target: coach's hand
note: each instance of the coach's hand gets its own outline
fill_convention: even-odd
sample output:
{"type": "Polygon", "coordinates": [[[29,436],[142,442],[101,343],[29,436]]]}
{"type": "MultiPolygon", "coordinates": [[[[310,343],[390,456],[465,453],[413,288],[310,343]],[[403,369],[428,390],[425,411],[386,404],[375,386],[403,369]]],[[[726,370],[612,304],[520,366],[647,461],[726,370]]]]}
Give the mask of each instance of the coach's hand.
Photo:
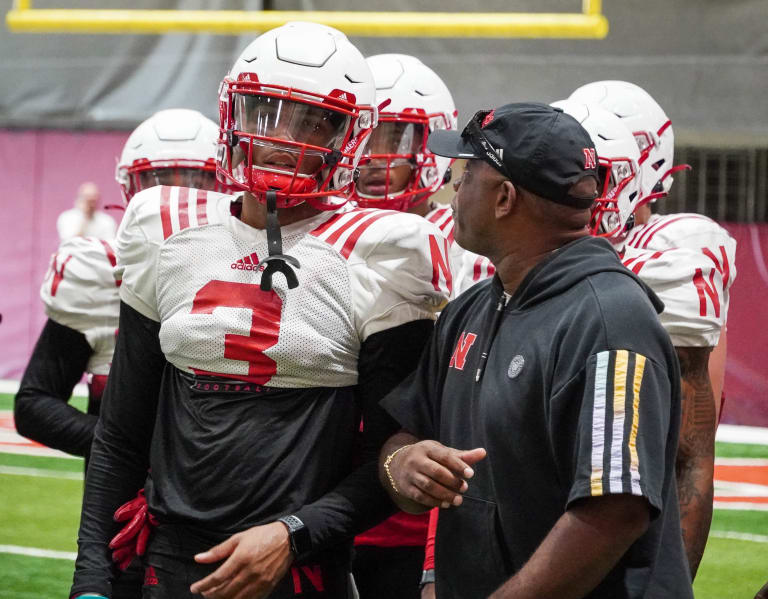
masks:
{"type": "Polygon", "coordinates": [[[756,595],[754,599],[768,599],[768,582],[767,582],[756,595]]]}
{"type": "Polygon", "coordinates": [[[407,433],[399,433],[389,439],[382,450],[380,476],[391,496],[401,509],[413,513],[417,513],[433,507],[447,508],[462,505],[462,495],[468,488],[467,480],[474,475],[473,465],[486,457],[486,449],[459,450],[444,446],[436,441],[422,441],[407,445],[407,433]]]}
{"type": "Polygon", "coordinates": [[[194,583],[190,588],[191,593],[198,593],[207,599],[259,599],[268,595],[287,572],[293,560],[288,532],[285,526],[280,521],[265,525],[257,526],[236,534],[208,551],[195,555],[195,560],[200,563],[212,563],[225,560],[213,573],[201,580],[194,583]]]}

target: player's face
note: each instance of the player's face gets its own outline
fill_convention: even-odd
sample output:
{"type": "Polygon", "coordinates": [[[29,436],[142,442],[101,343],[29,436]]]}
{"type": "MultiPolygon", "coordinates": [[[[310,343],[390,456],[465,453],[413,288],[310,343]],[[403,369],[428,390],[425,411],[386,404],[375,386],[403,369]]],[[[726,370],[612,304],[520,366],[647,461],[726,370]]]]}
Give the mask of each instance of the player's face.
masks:
{"type": "Polygon", "coordinates": [[[396,194],[405,190],[412,176],[415,166],[413,155],[422,150],[424,126],[418,123],[394,121],[385,121],[380,123],[373,132],[366,151],[368,157],[359,168],[360,174],[356,187],[360,193],[370,196],[380,196],[396,194]]]}
{"type": "Polygon", "coordinates": [[[385,160],[375,160],[360,168],[360,174],[357,184],[357,188],[360,193],[371,196],[380,196],[389,195],[401,192],[405,189],[412,176],[413,169],[410,165],[404,164],[387,168],[387,164],[385,160]]]}
{"type": "MultiPolygon", "coordinates": [[[[252,146],[252,165],[293,173],[297,166],[299,174],[315,174],[323,167],[323,149],[339,149],[348,126],[349,117],[338,112],[309,104],[264,96],[238,94],[235,98],[235,121],[237,131],[255,135],[252,146]]],[[[240,152],[240,161],[245,158],[246,150],[241,143],[235,150],[240,152]]],[[[238,162],[237,155],[232,160],[238,162]]]]}

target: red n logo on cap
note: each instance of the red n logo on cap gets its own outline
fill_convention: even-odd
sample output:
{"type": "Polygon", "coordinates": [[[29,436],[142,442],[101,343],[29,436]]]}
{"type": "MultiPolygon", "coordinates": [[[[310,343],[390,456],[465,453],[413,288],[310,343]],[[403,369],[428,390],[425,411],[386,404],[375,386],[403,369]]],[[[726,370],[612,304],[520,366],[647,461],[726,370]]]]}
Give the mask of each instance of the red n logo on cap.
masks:
{"type": "Polygon", "coordinates": [[[591,148],[583,148],[584,160],[585,160],[584,169],[595,169],[597,166],[596,157],[596,153],[595,149],[591,148]]]}
{"type": "Polygon", "coordinates": [[[481,125],[481,128],[484,128],[493,120],[495,112],[495,109],[489,112],[484,118],[481,125]]]}

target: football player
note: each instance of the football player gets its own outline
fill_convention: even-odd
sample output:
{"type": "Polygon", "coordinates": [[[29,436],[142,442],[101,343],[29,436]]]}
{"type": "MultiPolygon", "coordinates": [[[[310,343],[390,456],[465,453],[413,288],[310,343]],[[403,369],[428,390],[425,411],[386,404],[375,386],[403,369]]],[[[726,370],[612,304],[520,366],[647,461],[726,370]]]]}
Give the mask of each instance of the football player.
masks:
{"type": "Polygon", "coordinates": [[[405,211],[420,215],[436,225],[448,240],[450,248],[453,297],[495,272],[493,265],[487,258],[466,251],[453,241],[453,212],[449,206],[440,206],[430,201],[430,197],[450,181],[452,159],[437,156],[428,150],[426,145],[430,132],[441,129],[455,129],[457,125],[457,112],[450,92],[440,77],[416,57],[400,54],[383,54],[367,58],[376,83],[376,100],[380,107],[379,124],[373,132],[360,166],[360,175],[351,198],[361,207],[405,211]]]}
{"type": "MultiPolygon", "coordinates": [[[[709,354],[716,345],[726,320],[727,291],[736,273],[727,266],[726,250],[715,255],[705,246],[672,245],[651,246],[643,241],[654,235],[653,228],[638,239],[631,225],[631,214],[669,180],[669,172],[673,171],[671,150],[665,159],[643,151],[642,146],[631,142],[639,138],[638,131],[626,127],[619,110],[606,110],[606,102],[585,104],[574,98],[586,96],[580,92],[559,105],[580,121],[590,134],[596,146],[601,173],[605,173],[603,193],[593,208],[593,233],[609,238],[622,256],[623,263],[655,291],[665,306],[659,318],[673,341],[680,361],[684,401],[676,468],[680,511],[685,545],[692,576],[695,576],[707,539],[712,513],[714,461],[714,440],[717,418],[715,398],[708,373],[709,354]],[[645,168],[648,161],[654,161],[656,168],[645,168]],[[631,184],[639,178],[639,187],[631,184]]],[[[668,121],[662,131],[671,129],[668,121]]]]}
{"type": "MultiPolygon", "coordinates": [[[[376,103],[380,108],[378,125],[372,134],[359,168],[360,176],[350,197],[359,207],[388,209],[416,214],[436,224],[448,241],[452,276],[452,291],[454,295],[481,278],[480,273],[493,273],[493,267],[487,259],[473,254],[464,261],[464,254],[470,254],[454,243],[452,214],[449,207],[435,205],[429,198],[451,179],[451,159],[437,156],[427,149],[427,138],[432,131],[440,129],[455,129],[457,114],[451,94],[440,77],[416,57],[400,54],[383,54],[366,58],[376,84],[376,103]],[[479,265],[473,268],[475,258],[479,265]],[[469,269],[460,267],[469,263],[469,269]]],[[[417,598],[424,556],[428,516],[399,513],[356,538],[353,570],[357,587],[362,599],[381,597],[417,598]]]]}
{"type": "MultiPolygon", "coordinates": [[[[601,81],[588,84],[576,90],[571,97],[581,101],[597,103],[617,115],[633,134],[641,153],[640,161],[646,194],[634,212],[634,228],[630,231],[626,244],[637,248],[662,251],[672,248],[685,247],[697,252],[704,252],[720,271],[723,279],[722,293],[717,296],[724,325],[727,317],[730,287],[736,277],[735,256],[736,242],[723,227],[704,215],[689,213],[662,215],[652,213],[652,204],[669,193],[673,182],[672,174],[691,167],[687,165],[674,165],[674,134],[670,119],[652,96],[635,84],[621,81],[601,81]]],[[[723,326],[716,346],[710,355],[708,369],[716,404],[718,422],[721,416],[726,352],[726,327],[723,326]]],[[[700,285],[703,293],[712,293],[704,287],[700,285]]]]}
{"type": "MultiPolygon", "coordinates": [[[[114,349],[119,317],[119,282],[112,276],[116,261],[113,241],[86,237],[76,237],[62,243],[54,255],[40,291],[48,319],[39,337],[15,398],[15,424],[20,434],[53,448],[87,458],[89,452],[114,349]],[[89,393],[87,414],[67,404],[75,385],[82,377],[87,372],[89,393]]],[[[164,181],[193,183],[202,188],[213,189],[215,184],[215,156],[218,128],[213,122],[194,110],[174,109],[158,112],[138,126],[126,141],[115,173],[127,206],[135,193],[164,181]]],[[[140,597],[140,585],[123,576],[115,587],[113,597],[140,597]]]]}
{"type": "Polygon", "coordinates": [[[435,313],[448,299],[450,274],[439,231],[423,218],[403,213],[365,209],[343,210],[365,143],[377,120],[373,79],[362,55],[341,32],[318,24],[290,23],[259,36],[241,55],[220,87],[219,176],[242,193],[233,196],[165,185],[139,193],[130,204],[118,233],[117,256],[121,298],[120,331],[88,470],[72,596],[109,595],[111,574],[107,545],[117,528],[111,520],[114,510],[144,486],[149,520],[157,522],[147,546],[144,597],[348,597],[350,538],[386,517],[393,509],[377,478],[376,459],[380,443],[396,427],[378,407],[378,400],[411,370],[432,328],[435,313]],[[366,425],[362,466],[352,462],[362,412],[366,425]]]}

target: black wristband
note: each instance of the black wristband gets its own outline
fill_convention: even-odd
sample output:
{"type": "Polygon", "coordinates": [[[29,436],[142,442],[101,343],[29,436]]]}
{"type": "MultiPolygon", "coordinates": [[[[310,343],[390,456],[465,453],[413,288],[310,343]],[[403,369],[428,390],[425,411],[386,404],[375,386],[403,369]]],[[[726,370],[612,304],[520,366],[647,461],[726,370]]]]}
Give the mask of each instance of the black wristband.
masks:
{"type": "Polygon", "coordinates": [[[295,558],[299,558],[305,556],[311,552],[311,538],[308,530],[300,518],[294,515],[288,515],[277,519],[283,523],[288,530],[291,548],[295,558]]]}

